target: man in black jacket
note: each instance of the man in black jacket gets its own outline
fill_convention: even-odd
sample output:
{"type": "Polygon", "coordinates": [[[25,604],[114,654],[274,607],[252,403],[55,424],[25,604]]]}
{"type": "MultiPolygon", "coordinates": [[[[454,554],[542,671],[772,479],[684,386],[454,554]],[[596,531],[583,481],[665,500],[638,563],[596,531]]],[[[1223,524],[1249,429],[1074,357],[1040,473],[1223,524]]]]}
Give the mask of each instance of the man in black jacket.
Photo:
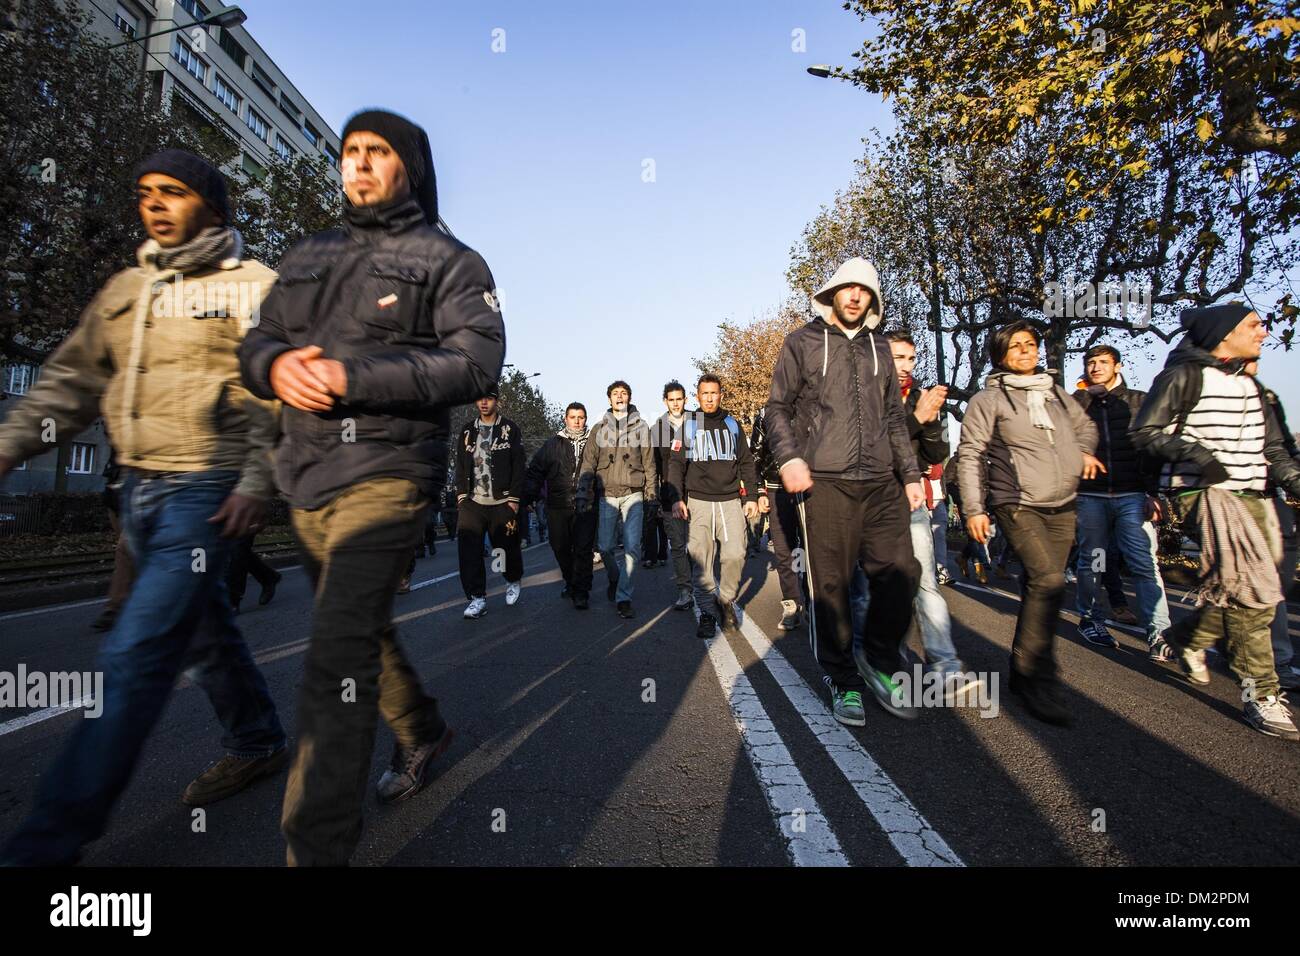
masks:
{"type": "Polygon", "coordinates": [[[717,375],[702,374],[696,387],[699,410],[688,417],[684,425],[681,440],[673,443],[668,458],[665,482],[673,502],[674,517],[689,522],[688,549],[694,572],[694,598],[700,613],[696,635],[702,639],[712,638],[719,620],[724,629],[734,630],[740,627],[734,606],[746,553],[746,522],[758,513],[757,501],[743,496],[741,484],[766,496],[758,482],[745,434],[735,418],[721,408],[722,385],[717,375]],[[714,573],[714,558],[720,559],[721,573],[717,579],[714,573]]]}
{"type": "MultiPolygon", "coordinates": [[[[666,532],[671,549],[674,577],[678,592],[673,610],[687,610],[693,606],[692,576],[689,556],[687,552],[688,522],[676,517],[673,513],[672,489],[661,481],[660,493],[661,523],[666,532]]],[[[667,472],[667,457],[675,441],[680,442],[686,418],[685,408],[686,396],[684,385],[672,379],[663,387],[663,400],[667,410],[653,425],[654,454],[657,474],[662,478],[667,472]]]]}
{"type": "Polygon", "coordinates": [[[316,597],[298,718],[298,747],[286,794],[282,821],[291,865],[345,865],[360,837],[367,766],[380,712],[398,739],[394,760],[378,784],[381,801],[403,800],[421,789],[429,764],[450,744],[450,730],[398,646],[391,616],[394,593],[421,532],[430,500],[447,474],[448,408],[472,400],[496,382],[504,356],[504,329],[490,272],[480,256],[438,228],[435,176],[427,135],[421,128],[390,112],[366,111],[351,118],[343,131],[344,228],[318,233],[297,244],[281,263],[280,278],[262,305],[259,325],[248,332],[239,349],[243,381],[257,396],[283,400],[282,438],[275,453],[278,483],[289,499],[303,563],[316,597]]]}
{"type": "Polygon", "coordinates": [[[1162,636],[1170,625],[1167,601],[1156,558],[1156,537],[1152,522],[1159,520],[1158,471],[1134,446],[1129,430],[1147,393],[1128,387],[1122,375],[1121,354],[1111,345],[1099,344],[1085,352],[1084,363],[1088,386],[1073,393],[1096,426],[1099,438],[1096,453],[1106,471],[1080,481],[1077,502],[1077,608],[1080,615],[1079,632],[1090,644],[1106,647],[1118,646],[1099,613],[1098,587],[1100,575],[1106,572],[1107,553],[1117,549],[1134,579],[1138,605],[1138,618],[1146,632],[1150,660],[1169,661],[1172,655],[1162,636]]]}
{"type": "Polygon", "coordinates": [[[876,269],[862,258],[848,260],[812,298],[820,318],[787,336],[776,364],[767,411],[772,449],[784,487],[790,494],[805,494],[806,567],[813,604],[813,638],[817,656],[831,685],[835,719],[853,726],[865,725],[860,690],[868,686],[880,705],[895,716],[911,716],[892,678],[901,666],[900,649],[910,623],[921,570],[912,552],[908,512],[924,505],[919,472],[907,431],[897,378],[888,344],[874,333],[882,321],[882,302],[876,269]],[[866,675],[859,672],[852,651],[852,620],[848,596],[854,567],[860,563],[870,581],[871,599],[865,641],[866,675]]]}
{"type": "Polygon", "coordinates": [[[483,551],[484,534],[489,537],[495,555],[504,556],[504,577],[507,583],[506,604],[514,606],[520,597],[523,571],[521,539],[523,522],[527,516],[521,510],[526,465],[524,437],[516,423],[499,415],[497,390],[494,386],[476,401],[479,417],[462,427],[457,443],[457,499],[459,507],[458,551],[461,582],[468,601],[463,617],[474,620],[486,613],[486,574],[483,551]]]}
{"type": "Polygon", "coordinates": [[[586,428],[586,408],[581,403],[573,402],[566,407],[564,427],[541,446],[530,461],[525,473],[524,496],[525,505],[540,500],[545,485],[551,547],[565,583],[560,596],[569,598],[576,609],[587,610],[593,573],[593,553],[597,521],[595,509],[579,513],[575,506],[579,467],[589,434],[586,428]]]}

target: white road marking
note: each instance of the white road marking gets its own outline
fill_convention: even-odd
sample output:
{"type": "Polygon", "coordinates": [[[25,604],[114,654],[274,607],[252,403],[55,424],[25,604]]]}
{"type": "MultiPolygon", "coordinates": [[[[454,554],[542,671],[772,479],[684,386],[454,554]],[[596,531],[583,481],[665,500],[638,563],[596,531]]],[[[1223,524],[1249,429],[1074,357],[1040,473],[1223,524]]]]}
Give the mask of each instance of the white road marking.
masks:
{"type": "Polygon", "coordinates": [[[792,862],[797,866],[848,866],[849,862],[815,798],[774,726],[725,638],[716,634],[708,643],[708,655],[725,695],[741,737],[746,754],[772,811],[792,862]]]}
{"type": "Polygon", "coordinates": [[[55,717],[76,712],[93,704],[93,696],[88,696],[79,699],[65,706],[51,707],[36,711],[10,721],[0,724],[0,736],[17,731],[55,717]]]}
{"type": "MultiPolygon", "coordinates": [[[[741,632],[797,711],[881,827],[886,836],[908,865],[958,867],[965,865],[962,861],[850,732],[835,720],[829,708],[789,663],[748,614],[742,614],[741,632]]],[[[869,690],[863,696],[869,699],[869,690]]]]}

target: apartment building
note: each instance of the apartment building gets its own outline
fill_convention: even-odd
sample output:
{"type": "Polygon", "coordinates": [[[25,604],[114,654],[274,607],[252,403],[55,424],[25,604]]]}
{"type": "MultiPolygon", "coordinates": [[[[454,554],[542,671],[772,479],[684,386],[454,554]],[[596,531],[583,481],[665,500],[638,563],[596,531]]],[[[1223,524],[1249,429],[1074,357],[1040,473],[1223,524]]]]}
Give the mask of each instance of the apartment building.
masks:
{"type": "MultiPolygon", "coordinates": [[[[341,188],[339,137],[244,28],[238,7],[199,0],[76,0],[92,19],[88,27],[112,42],[140,39],[128,49],[134,52],[160,100],[225,134],[240,146],[239,170],[255,180],[265,175],[271,156],[324,155],[333,167],[332,176],[341,188]]],[[[64,465],[67,492],[93,492],[103,489],[103,472],[110,450],[102,420],[73,439],[64,465]]],[[[0,495],[56,490],[59,450],[54,449],[27,462],[0,481],[0,495]]],[[[13,399],[26,393],[39,377],[40,369],[36,364],[0,365],[0,420],[13,399]]]]}
{"type": "Polygon", "coordinates": [[[239,21],[239,7],[200,0],[78,0],[82,7],[94,17],[90,27],[107,37],[150,37],[137,44],[142,67],[163,103],[170,101],[173,109],[186,109],[197,119],[221,132],[241,147],[241,171],[255,179],[265,175],[267,163],[274,153],[288,160],[299,155],[325,155],[333,168],[333,176],[341,187],[339,168],[340,139],[240,23],[223,26],[218,22],[239,21]]]}

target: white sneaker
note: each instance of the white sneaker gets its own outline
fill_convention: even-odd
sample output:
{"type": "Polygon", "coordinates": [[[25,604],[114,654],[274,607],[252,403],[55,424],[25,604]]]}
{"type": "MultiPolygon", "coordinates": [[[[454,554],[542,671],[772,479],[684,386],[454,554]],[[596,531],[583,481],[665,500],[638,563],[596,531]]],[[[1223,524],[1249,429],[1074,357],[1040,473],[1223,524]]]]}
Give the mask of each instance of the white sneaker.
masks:
{"type": "Polygon", "coordinates": [[[687,610],[693,606],[693,594],[691,588],[680,588],[677,599],[673,606],[675,610],[687,610]]]}
{"type": "Polygon", "coordinates": [[[1210,677],[1206,662],[1206,650],[1194,651],[1183,649],[1177,653],[1183,670],[1189,681],[1203,685],[1210,683],[1210,677]]]}
{"type": "Polygon", "coordinates": [[[953,672],[946,675],[943,682],[945,704],[949,706],[957,705],[962,698],[979,690],[984,684],[983,678],[977,676],[970,678],[963,672],[953,672]]]}
{"type": "Polygon", "coordinates": [[[487,603],[485,597],[476,597],[470,601],[465,610],[464,617],[468,619],[476,619],[484,615],[487,610],[487,603]]]}
{"type": "Polygon", "coordinates": [[[521,584],[517,582],[507,584],[506,597],[506,602],[508,606],[513,606],[518,602],[521,591],[521,584]]]}
{"type": "Polygon", "coordinates": [[[1245,718],[1255,729],[1267,735],[1281,737],[1294,740],[1300,739],[1300,735],[1288,711],[1278,696],[1269,696],[1256,701],[1247,702],[1245,706],[1245,718]]]}

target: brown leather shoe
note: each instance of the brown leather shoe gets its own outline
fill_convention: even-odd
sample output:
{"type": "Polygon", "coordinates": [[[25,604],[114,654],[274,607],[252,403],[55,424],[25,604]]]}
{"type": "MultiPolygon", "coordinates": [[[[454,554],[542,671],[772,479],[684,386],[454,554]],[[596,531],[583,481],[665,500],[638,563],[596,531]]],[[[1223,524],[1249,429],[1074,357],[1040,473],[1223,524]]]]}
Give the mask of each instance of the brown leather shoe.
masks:
{"type": "Polygon", "coordinates": [[[227,755],[206,769],[187,787],[182,796],[182,802],[190,806],[201,806],[222,800],[244,789],[257,780],[283,769],[288,764],[289,750],[287,746],[267,756],[261,757],[241,757],[227,755]]]}

